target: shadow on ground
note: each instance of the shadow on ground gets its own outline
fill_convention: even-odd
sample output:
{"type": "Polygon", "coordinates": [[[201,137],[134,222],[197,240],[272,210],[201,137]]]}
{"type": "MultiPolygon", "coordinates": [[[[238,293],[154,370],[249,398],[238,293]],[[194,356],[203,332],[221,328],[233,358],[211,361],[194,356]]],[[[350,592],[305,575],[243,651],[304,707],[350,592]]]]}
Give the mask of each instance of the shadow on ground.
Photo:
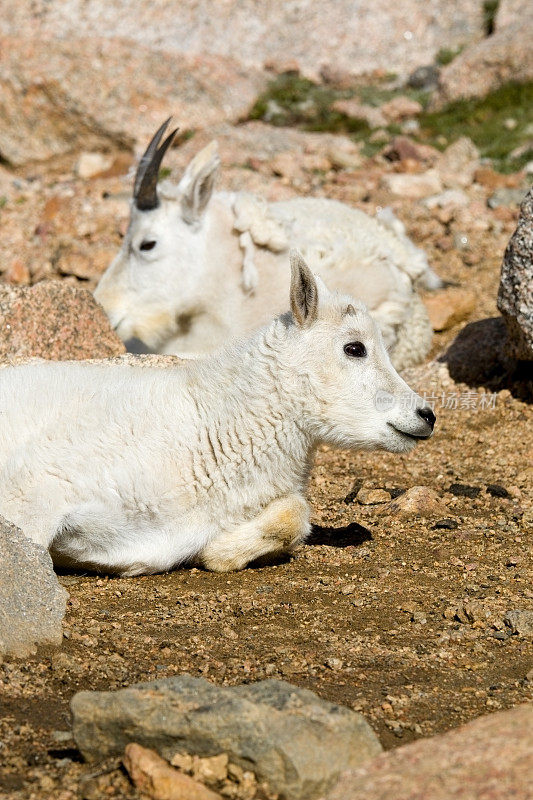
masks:
{"type": "Polygon", "coordinates": [[[514,397],[531,402],[533,398],[533,366],[531,362],[513,360],[506,355],[507,330],[504,320],[498,316],[470,323],[463,328],[448,349],[438,360],[447,363],[449,374],[456,383],[463,383],[473,387],[483,386],[492,391],[508,389],[514,397]]]}
{"type": "Polygon", "coordinates": [[[316,545],[325,545],[342,548],[352,546],[358,546],[372,539],[371,531],[354,521],[346,526],[340,527],[326,527],[317,525],[313,525],[311,534],[307,541],[307,544],[316,545]]]}

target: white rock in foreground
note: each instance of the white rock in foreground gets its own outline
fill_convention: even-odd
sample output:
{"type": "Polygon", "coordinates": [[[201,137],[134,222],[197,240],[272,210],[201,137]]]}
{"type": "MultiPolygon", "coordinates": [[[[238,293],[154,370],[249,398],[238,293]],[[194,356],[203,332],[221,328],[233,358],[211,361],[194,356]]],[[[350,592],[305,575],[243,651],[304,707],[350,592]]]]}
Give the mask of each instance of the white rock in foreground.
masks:
{"type": "Polygon", "coordinates": [[[438,172],[434,169],[430,169],[423,173],[408,174],[402,173],[391,173],[383,176],[382,181],[384,187],[396,195],[411,199],[421,199],[442,192],[443,186],[438,172]]]}

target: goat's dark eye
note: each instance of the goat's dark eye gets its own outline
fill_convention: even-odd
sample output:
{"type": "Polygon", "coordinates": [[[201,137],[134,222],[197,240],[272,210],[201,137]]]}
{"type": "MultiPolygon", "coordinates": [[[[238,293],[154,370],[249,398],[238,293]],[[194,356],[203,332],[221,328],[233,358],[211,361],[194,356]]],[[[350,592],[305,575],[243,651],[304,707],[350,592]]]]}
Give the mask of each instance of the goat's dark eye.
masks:
{"type": "Polygon", "coordinates": [[[153,240],[148,240],[150,241],[144,241],[140,244],[140,248],[138,248],[142,251],[147,251],[152,250],[155,246],[157,241],[153,240]]]}
{"type": "Polygon", "coordinates": [[[344,351],[348,356],[353,357],[361,358],[367,356],[367,351],[365,345],[359,341],[354,342],[350,342],[344,346],[344,351]]]}

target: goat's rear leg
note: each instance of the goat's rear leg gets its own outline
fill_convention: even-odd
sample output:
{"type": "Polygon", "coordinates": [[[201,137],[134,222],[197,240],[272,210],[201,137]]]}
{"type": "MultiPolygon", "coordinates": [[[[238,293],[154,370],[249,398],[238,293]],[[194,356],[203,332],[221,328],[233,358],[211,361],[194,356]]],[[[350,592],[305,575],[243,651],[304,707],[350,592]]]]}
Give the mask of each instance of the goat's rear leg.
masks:
{"type": "Polygon", "coordinates": [[[275,556],[290,553],[298,543],[303,542],[310,532],[309,509],[307,502],[301,496],[294,494],[274,500],[257,516],[232,530],[224,532],[209,543],[199,554],[199,561],[209,570],[220,572],[242,569],[247,564],[263,556],[275,556]]]}

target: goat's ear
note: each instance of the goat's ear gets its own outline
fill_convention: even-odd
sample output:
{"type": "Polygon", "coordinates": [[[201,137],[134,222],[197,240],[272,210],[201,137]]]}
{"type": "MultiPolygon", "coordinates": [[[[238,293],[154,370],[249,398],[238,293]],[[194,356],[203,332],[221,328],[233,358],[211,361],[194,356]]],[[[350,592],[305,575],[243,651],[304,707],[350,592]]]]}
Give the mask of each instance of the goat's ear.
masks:
{"type": "Polygon", "coordinates": [[[316,319],[318,315],[318,287],[314,276],[299,251],[291,250],[290,255],[291,273],[290,302],[292,314],[296,324],[302,327],[309,327],[316,319]]]}
{"type": "Polygon", "coordinates": [[[204,212],[212,195],[220,161],[217,142],[213,141],[199,152],[189,164],[180,182],[182,214],[184,220],[190,224],[198,221],[204,212]]]}

